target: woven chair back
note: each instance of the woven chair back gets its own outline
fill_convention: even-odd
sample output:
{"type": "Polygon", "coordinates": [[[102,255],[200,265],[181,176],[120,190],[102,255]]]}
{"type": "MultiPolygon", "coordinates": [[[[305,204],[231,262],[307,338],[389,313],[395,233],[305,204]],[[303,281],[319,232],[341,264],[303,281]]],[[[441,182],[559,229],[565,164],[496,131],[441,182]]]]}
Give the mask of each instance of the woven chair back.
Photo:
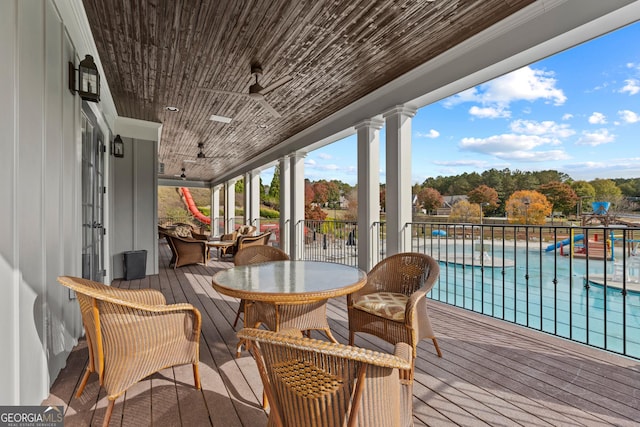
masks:
{"type": "Polygon", "coordinates": [[[249,246],[242,249],[235,255],[234,262],[235,266],[254,264],[272,261],[283,261],[291,259],[284,251],[274,247],[266,245],[257,245],[255,246],[249,246]]]}
{"type": "Polygon", "coordinates": [[[367,282],[375,286],[379,291],[396,292],[409,296],[416,291],[426,285],[429,291],[434,285],[439,273],[439,267],[437,261],[428,255],[417,253],[409,252],[393,255],[386,258],[377,264],[368,274],[367,282]]]}

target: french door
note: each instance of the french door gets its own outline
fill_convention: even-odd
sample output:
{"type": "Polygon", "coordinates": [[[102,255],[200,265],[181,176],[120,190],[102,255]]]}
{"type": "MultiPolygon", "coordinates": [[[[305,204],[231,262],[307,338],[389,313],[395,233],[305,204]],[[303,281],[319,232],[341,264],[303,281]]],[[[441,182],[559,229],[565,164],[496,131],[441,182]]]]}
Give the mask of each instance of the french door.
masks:
{"type": "Polygon", "coordinates": [[[104,281],[104,238],[105,230],[103,226],[104,216],[104,195],[105,191],[104,168],[105,145],[103,136],[95,118],[89,109],[82,108],[82,222],[83,226],[82,237],[82,277],[88,279],[100,282],[104,281]]]}

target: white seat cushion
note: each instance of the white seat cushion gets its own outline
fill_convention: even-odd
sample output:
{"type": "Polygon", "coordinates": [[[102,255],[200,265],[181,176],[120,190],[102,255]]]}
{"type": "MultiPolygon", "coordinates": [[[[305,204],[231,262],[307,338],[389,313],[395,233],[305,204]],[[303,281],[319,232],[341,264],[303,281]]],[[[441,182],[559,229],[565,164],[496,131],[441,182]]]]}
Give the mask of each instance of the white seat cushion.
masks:
{"type": "Polygon", "coordinates": [[[375,315],[392,320],[401,322],[404,321],[405,309],[409,298],[405,295],[400,293],[386,292],[379,292],[377,293],[367,294],[354,301],[354,306],[362,310],[375,315]]]}

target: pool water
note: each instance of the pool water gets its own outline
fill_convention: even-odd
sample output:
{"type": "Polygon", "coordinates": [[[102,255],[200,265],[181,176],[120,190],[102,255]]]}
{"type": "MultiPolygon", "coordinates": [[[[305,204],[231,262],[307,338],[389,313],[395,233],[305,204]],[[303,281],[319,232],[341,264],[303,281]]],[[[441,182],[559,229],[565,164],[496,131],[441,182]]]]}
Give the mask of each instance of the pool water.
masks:
{"type": "MultiPolygon", "coordinates": [[[[442,261],[440,276],[428,297],[434,299],[573,340],[640,359],[640,293],[629,291],[624,296],[620,289],[595,285],[585,286],[585,275],[612,273],[613,261],[573,259],[559,255],[558,251],[550,252],[541,251],[538,245],[525,246],[501,242],[492,246],[483,262],[477,252],[471,266],[442,261]],[[502,261],[513,266],[492,268],[492,263],[502,266],[502,261]]],[[[461,253],[466,249],[457,243],[430,248],[430,252],[439,259],[448,259],[442,253],[461,253]]],[[[466,248],[467,260],[471,255],[473,248],[466,248]]]]}

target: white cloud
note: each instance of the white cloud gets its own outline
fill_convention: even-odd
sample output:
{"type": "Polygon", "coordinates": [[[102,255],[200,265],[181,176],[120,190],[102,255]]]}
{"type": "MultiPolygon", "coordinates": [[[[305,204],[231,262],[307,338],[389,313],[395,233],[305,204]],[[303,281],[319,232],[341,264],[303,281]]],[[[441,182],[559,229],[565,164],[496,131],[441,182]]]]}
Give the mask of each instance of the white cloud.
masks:
{"type": "Polygon", "coordinates": [[[502,107],[484,107],[472,106],[469,110],[469,114],[476,117],[483,118],[507,118],[511,115],[510,111],[505,109],[502,107]]]}
{"type": "Polygon", "coordinates": [[[576,145],[585,145],[596,146],[608,143],[614,142],[615,138],[615,135],[610,134],[607,129],[600,129],[593,132],[582,131],[582,135],[576,143],[576,145]]]}
{"type": "Polygon", "coordinates": [[[618,113],[622,120],[626,123],[633,124],[631,123],[636,123],[640,121],[640,115],[630,110],[619,110],[618,113]]]}
{"type": "Polygon", "coordinates": [[[542,121],[540,122],[532,120],[526,120],[520,119],[512,122],[510,125],[511,130],[515,132],[530,135],[543,135],[555,138],[566,138],[576,133],[573,131],[568,124],[559,124],[553,121],[542,121]]]}
{"type": "Polygon", "coordinates": [[[306,158],[304,162],[306,166],[310,166],[312,167],[316,165],[316,161],[315,160],[310,158],[306,158]]]}
{"type": "Polygon", "coordinates": [[[415,136],[421,138],[429,138],[434,139],[440,136],[440,133],[437,131],[433,129],[430,129],[429,132],[425,133],[421,132],[416,132],[415,136]]]}
{"type": "Polygon", "coordinates": [[[626,80],[625,81],[625,86],[619,91],[622,93],[628,92],[630,96],[631,95],[635,95],[639,93],[640,93],[640,81],[636,79],[628,79],[626,80]]]}
{"type": "Polygon", "coordinates": [[[434,164],[442,166],[470,166],[478,168],[484,168],[488,166],[488,164],[486,161],[476,160],[453,160],[451,161],[433,161],[434,164]]]}
{"type": "Polygon", "coordinates": [[[333,158],[333,156],[327,153],[317,153],[318,157],[324,160],[328,160],[333,158]]]}
{"type": "Polygon", "coordinates": [[[574,117],[573,114],[567,113],[562,116],[562,120],[564,121],[572,119],[574,117]]]}
{"type": "Polygon", "coordinates": [[[607,122],[605,115],[599,112],[595,112],[588,118],[588,122],[591,124],[606,124],[607,122]]]}
{"type": "Polygon", "coordinates": [[[563,170],[566,170],[569,174],[576,179],[583,179],[583,177],[590,179],[597,175],[604,176],[629,177],[637,177],[640,173],[640,156],[635,158],[619,159],[612,159],[605,161],[592,161],[571,163],[563,166],[563,170]]]}
{"type": "Polygon", "coordinates": [[[469,113],[474,116],[481,118],[499,118],[510,117],[509,105],[513,102],[520,101],[528,101],[532,102],[542,100],[557,106],[564,104],[567,98],[561,89],[557,88],[553,72],[534,69],[527,66],[495,79],[489,82],[467,90],[451,97],[444,101],[445,107],[450,108],[456,105],[469,102],[481,104],[470,108],[469,113]]]}
{"type": "Polygon", "coordinates": [[[463,138],[460,144],[460,148],[464,150],[492,155],[501,159],[527,161],[531,162],[568,159],[569,157],[563,150],[535,151],[534,149],[542,145],[557,144],[556,140],[552,138],[543,137],[536,135],[510,134],[503,134],[501,135],[496,135],[486,138],[463,138]]]}

